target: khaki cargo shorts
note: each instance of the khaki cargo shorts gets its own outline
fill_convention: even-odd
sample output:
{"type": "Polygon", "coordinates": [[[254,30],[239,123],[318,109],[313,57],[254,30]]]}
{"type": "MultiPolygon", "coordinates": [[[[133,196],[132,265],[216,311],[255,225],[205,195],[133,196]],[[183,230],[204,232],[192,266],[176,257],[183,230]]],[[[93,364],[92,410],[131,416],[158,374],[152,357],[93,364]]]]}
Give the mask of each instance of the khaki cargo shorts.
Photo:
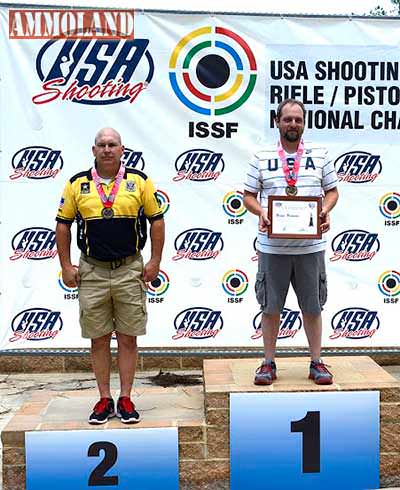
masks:
{"type": "Polygon", "coordinates": [[[144,335],[146,331],[147,316],[146,301],[146,288],[143,279],[143,259],[139,254],[132,263],[123,265],[113,270],[89,263],[81,257],[79,264],[79,271],[81,279],[79,291],[80,322],[83,338],[97,338],[115,331],[132,336],[144,335]]]}

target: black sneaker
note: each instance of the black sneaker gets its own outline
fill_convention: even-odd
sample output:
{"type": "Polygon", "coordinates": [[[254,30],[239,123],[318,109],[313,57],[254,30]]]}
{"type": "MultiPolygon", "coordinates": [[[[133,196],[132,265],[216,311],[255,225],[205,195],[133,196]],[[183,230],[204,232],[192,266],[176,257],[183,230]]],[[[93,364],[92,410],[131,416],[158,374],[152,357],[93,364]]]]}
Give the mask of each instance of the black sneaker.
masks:
{"type": "Polygon", "coordinates": [[[139,413],[136,411],[135,406],[129,397],[125,396],[118,399],[117,408],[117,415],[121,420],[121,422],[126,423],[138,423],[141,419],[139,413]]]}
{"type": "Polygon", "coordinates": [[[112,398],[101,398],[96,404],[93,409],[93,411],[88,420],[90,424],[102,424],[107,422],[109,418],[111,418],[115,416],[114,402],[112,398]]]}

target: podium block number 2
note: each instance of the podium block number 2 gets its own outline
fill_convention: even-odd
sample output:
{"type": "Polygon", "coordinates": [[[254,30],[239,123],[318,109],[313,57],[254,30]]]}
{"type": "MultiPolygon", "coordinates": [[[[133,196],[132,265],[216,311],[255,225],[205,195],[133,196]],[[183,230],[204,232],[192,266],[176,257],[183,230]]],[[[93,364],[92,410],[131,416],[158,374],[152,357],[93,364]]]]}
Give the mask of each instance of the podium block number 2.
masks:
{"type": "Polygon", "coordinates": [[[99,456],[102,451],[104,452],[104,458],[91,473],[88,482],[88,486],[115,486],[119,484],[119,480],[118,476],[104,476],[110,470],[117,460],[118,450],[116,445],[107,441],[99,441],[91,444],[88,449],[88,456],[99,456]]]}
{"type": "Polygon", "coordinates": [[[230,401],[231,490],[308,490],[312,488],[358,490],[369,488],[379,488],[379,392],[356,392],[269,393],[231,393],[230,401]]]}
{"type": "Polygon", "coordinates": [[[60,431],[27,432],[25,436],[26,458],[26,490],[43,490],[51,487],[57,490],[120,490],[135,489],[158,490],[165,488],[172,490],[179,490],[178,455],[178,432],[176,427],[150,428],[60,431]]]}

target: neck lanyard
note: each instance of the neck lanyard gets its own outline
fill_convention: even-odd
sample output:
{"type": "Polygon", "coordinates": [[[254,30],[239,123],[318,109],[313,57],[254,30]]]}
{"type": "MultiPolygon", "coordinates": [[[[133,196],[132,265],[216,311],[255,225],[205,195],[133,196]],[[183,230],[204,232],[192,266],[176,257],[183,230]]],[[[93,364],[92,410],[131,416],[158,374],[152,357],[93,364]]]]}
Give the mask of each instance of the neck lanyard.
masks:
{"type": "Polygon", "coordinates": [[[277,149],[278,155],[282,163],[282,167],[285,177],[287,183],[289,187],[295,187],[297,180],[300,167],[300,163],[304,150],[304,143],[302,139],[301,139],[297,149],[296,156],[292,169],[289,169],[288,163],[285,154],[281,141],[278,142],[277,149]]]}
{"type": "Polygon", "coordinates": [[[102,216],[107,219],[112,218],[114,214],[112,207],[114,202],[125,173],[125,167],[121,164],[114,183],[110,193],[107,198],[105,193],[101,184],[101,179],[95,167],[91,168],[91,173],[96,189],[101,200],[103,205],[102,216]]]}

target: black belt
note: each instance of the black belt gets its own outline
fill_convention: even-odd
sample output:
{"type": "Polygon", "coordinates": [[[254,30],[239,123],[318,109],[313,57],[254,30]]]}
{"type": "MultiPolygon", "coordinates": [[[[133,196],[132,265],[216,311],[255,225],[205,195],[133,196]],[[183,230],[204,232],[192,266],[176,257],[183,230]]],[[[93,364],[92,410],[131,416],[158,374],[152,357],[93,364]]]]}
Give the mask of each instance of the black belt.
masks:
{"type": "Polygon", "coordinates": [[[129,256],[115,259],[111,261],[101,261],[86,255],[82,254],[82,259],[88,263],[99,267],[107,269],[114,270],[124,265],[128,265],[138,259],[139,253],[133,256],[129,256]]]}

